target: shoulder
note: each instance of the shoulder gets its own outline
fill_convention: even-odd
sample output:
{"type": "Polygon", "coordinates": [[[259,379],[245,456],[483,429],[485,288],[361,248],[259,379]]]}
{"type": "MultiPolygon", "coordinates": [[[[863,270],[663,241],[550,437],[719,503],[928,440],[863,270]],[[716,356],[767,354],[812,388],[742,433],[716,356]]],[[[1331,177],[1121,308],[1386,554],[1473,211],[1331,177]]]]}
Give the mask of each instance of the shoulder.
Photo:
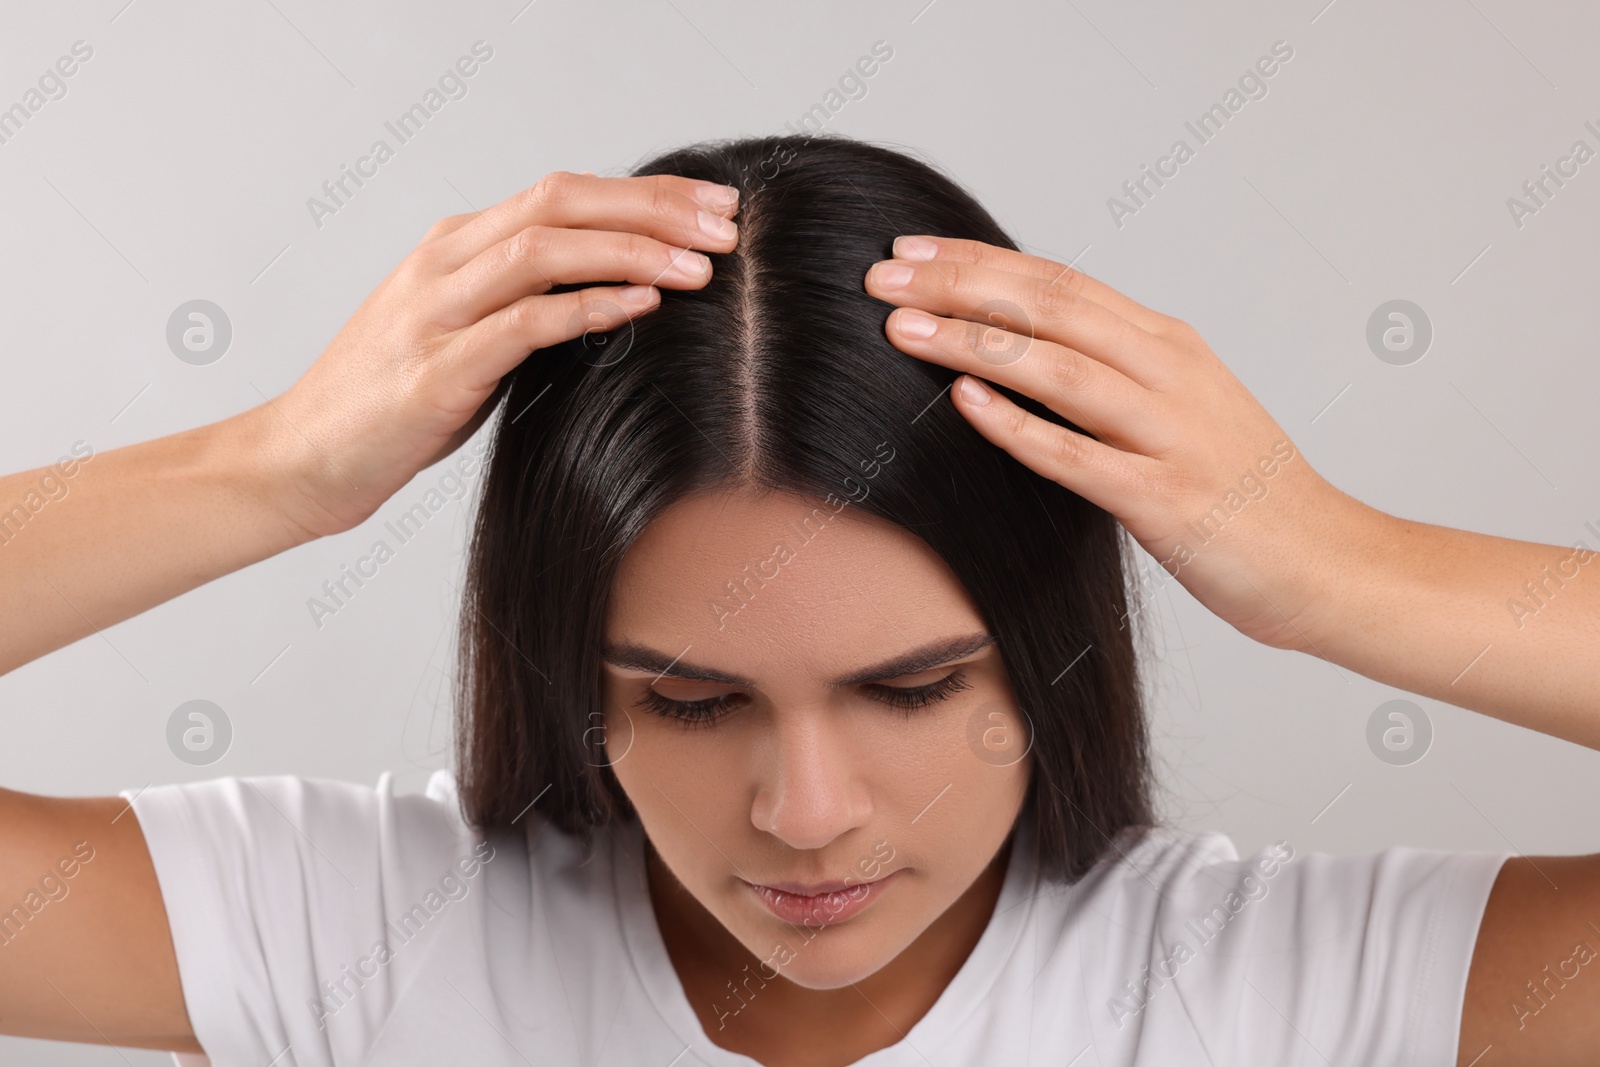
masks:
{"type": "Polygon", "coordinates": [[[323,866],[337,869],[341,858],[353,864],[381,859],[408,867],[437,861],[464,852],[509,848],[526,856],[533,865],[555,872],[580,867],[609,841],[610,833],[603,830],[587,841],[566,834],[545,821],[532,802],[520,827],[485,835],[465,819],[453,771],[433,770],[422,792],[400,792],[392,772],[381,773],[375,785],[335,779],[290,775],[230,776],[123,791],[152,845],[168,852],[185,851],[202,842],[247,863],[287,851],[324,862],[323,866]]]}
{"type": "Polygon", "coordinates": [[[1115,917],[1117,932],[1165,941],[1252,913],[1251,928],[1273,927],[1276,934],[1297,940],[1371,936],[1393,932],[1402,922],[1433,929],[1445,914],[1463,924],[1476,924],[1506,853],[1449,851],[1401,846],[1345,855],[1310,850],[1282,837],[1241,856],[1231,838],[1219,832],[1190,833],[1158,826],[1115,843],[1101,863],[1072,885],[1041,885],[1040,899],[1064,922],[1092,921],[1092,916],[1115,917]]]}
{"type": "Polygon", "coordinates": [[[267,1062],[291,1044],[301,1064],[355,1063],[392,1018],[401,997],[419,978],[441,966],[471,986],[480,1001],[492,1000],[490,974],[523,974],[530,965],[528,945],[555,942],[554,950],[531,952],[533,960],[578,960],[596,954],[595,936],[615,882],[605,832],[589,843],[569,836],[544,821],[532,804],[522,826],[489,834],[476,831],[463,816],[453,774],[435,771],[422,792],[401,792],[387,772],[374,785],[291,775],[220,778],[123,792],[144,833],[165,903],[187,1006],[196,1037],[216,1062],[267,1062]]]}
{"type": "Polygon", "coordinates": [[[1119,844],[1077,884],[1040,886],[1038,920],[1056,955],[1040,978],[1061,995],[1077,989],[1090,1006],[1089,1024],[1112,1042],[1159,1035],[1167,1043],[1199,1042],[1217,1062],[1285,1062],[1305,1040],[1337,1062],[1345,1052],[1353,1061],[1380,1062],[1408,1050],[1425,1052],[1417,1062],[1452,1062],[1466,977],[1480,917],[1505,854],[1395,847],[1347,856],[1318,852],[1284,838],[1241,856],[1227,835],[1156,828],[1119,844]],[[1376,1001],[1390,1006],[1377,1015],[1365,1007],[1376,1001]]]}
{"type": "Polygon", "coordinates": [[[423,794],[398,793],[391,773],[382,774],[375,786],[340,780],[292,775],[230,776],[122,791],[147,835],[182,841],[201,837],[217,843],[232,843],[245,852],[285,847],[297,850],[341,849],[403,838],[410,846],[453,843],[470,834],[456,803],[453,780],[447,771],[434,772],[423,794]]]}

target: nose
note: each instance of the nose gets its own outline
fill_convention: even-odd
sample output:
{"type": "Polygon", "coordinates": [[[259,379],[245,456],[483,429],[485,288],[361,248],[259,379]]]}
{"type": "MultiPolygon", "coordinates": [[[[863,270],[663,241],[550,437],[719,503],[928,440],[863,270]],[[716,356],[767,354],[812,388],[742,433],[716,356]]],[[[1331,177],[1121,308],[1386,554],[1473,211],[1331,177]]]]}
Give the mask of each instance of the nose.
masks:
{"type": "Polygon", "coordinates": [[[796,850],[820,849],[845,832],[867,824],[870,814],[870,795],[856,768],[867,754],[857,751],[849,731],[838,720],[838,713],[825,707],[786,708],[772,717],[774,724],[765,743],[756,755],[758,786],[751,810],[752,825],[774,835],[796,850]]]}

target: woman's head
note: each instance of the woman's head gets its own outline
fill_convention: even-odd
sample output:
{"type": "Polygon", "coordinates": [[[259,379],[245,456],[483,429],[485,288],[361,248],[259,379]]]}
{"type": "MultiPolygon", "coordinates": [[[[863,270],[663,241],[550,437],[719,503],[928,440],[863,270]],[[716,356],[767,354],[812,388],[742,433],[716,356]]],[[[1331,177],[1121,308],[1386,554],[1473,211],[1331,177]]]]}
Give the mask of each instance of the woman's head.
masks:
{"type": "MultiPolygon", "coordinates": [[[[470,553],[462,636],[463,721],[458,770],[466,816],[485,830],[509,826],[537,796],[536,811],[568,833],[637,816],[663,863],[710,913],[760,959],[788,928],[745,882],[869,881],[895,871],[878,904],[825,930],[826,945],[783,970],[800,984],[833,987],[874,972],[945,912],[996,855],[1021,810],[1032,811],[1046,875],[1073,880],[1100,858],[1120,832],[1150,823],[1150,773],[1119,526],[1107,513],[1028,469],[977,433],[943,395],[956,373],[898,352],[883,333],[890,306],[866,294],[862,278],[901,233],[943,235],[1017,247],[971,196],[929,166],[896,152],[843,138],[771,137],[689,147],[636,169],[722,182],[741,189],[738,248],[712,257],[713,278],[699,291],[662,290],[660,307],[626,326],[532,354],[513,374],[496,428],[470,553]]],[[[1035,415],[1063,421],[1032,399],[1001,390],[1035,415]]]]}

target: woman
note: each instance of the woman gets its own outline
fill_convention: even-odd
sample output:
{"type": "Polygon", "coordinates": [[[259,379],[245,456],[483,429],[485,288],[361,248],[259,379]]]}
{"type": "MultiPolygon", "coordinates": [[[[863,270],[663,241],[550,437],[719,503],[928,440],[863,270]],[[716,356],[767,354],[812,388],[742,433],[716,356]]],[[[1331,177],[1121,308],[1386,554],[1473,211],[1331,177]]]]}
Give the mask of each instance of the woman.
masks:
{"type": "MultiPolygon", "coordinates": [[[[282,397],[222,422],[109,453],[81,469],[76,508],[43,509],[8,547],[0,598],[31,623],[0,638],[7,670],[254,560],[358,525],[418,472],[457,449],[498,408],[463,605],[460,776],[436,773],[425,797],[301,777],[229,778],[78,800],[0,793],[0,903],[71,880],[72,905],[24,909],[0,950],[0,1032],[208,1054],[211,1064],[670,1063],[801,1065],[963,1063],[1592,1063],[1600,1049],[1600,978],[1586,978],[1600,935],[1600,859],[1407,849],[1336,859],[1281,841],[1241,860],[1225,836],[1176,834],[1155,822],[1122,539],[1124,530],[1215,613],[1256,641],[1320,656],[1383,681],[1597,748],[1594,584],[1572,579],[1541,613],[1537,644],[1504,618],[1505,592],[1574,553],[1404,521],[1367,508],[1325,483],[1192,329],[1059,264],[1023,254],[968,194],[903,154],[832,137],[754,139],[674,151],[623,179],[558,173],[485,212],[444,219],[372,294],[306,375],[282,397]]],[[[26,473],[0,482],[7,501],[33,480],[26,473]]]]}

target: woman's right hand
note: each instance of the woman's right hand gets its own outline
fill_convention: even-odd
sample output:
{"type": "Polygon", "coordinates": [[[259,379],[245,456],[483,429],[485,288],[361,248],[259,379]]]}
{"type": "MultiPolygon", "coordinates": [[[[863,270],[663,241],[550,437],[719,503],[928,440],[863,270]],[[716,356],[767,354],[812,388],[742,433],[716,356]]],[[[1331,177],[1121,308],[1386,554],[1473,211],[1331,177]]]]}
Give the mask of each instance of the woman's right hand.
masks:
{"type": "Polygon", "coordinates": [[[486,211],[448,217],[437,223],[360,306],[313,365],[289,390],[255,410],[280,487],[285,518],[309,539],[342,532],[360,524],[419,472],[452,452],[475,432],[493,409],[502,377],[533,351],[596,330],[608,330],[659,304],[658,286],[697,289],[710,279],[709,261],[694,248],[727,253],[736,245],[736,192],[724,186],[670,175],[611,178],[557,171],[486,211]],[[602,285],[551,295],[557,284],[625,281],[632,286],[602,285]]]}

